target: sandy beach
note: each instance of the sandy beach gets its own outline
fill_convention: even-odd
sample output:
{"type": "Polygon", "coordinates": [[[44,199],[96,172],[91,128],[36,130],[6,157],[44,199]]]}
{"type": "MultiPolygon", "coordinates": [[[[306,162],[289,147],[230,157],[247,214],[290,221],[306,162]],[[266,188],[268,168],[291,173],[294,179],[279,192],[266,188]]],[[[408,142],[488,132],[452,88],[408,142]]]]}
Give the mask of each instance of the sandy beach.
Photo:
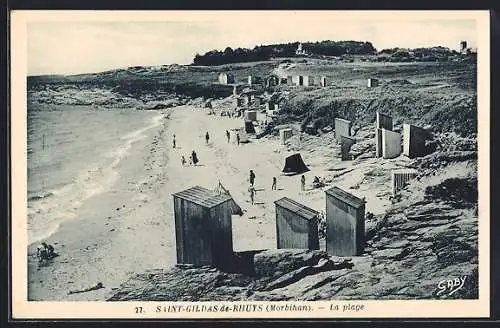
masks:
{"type": "MultiPolygon", "coordinates": [[[[275,137],[251,139],[249,143],[238,145],[227,142],[225,131],[242,125],[242,119],[208,115],[204,110],[186,105],[165,111],[161,124],[145,132],[146,137],[134,143],[128,155],[122,160],[117,168],[119,179],[108,192],[99,194],[87,200],[80,210],[78,219],[66,222],[46,242],[54,245],[58,256],[49,265],[38,268],[35,245],[29,246],[29,300],[104,300],[124,281],[133,273],[150,269],[167,268],[175,265],[176,257],[172,194],[195,185],[212,188],[220,181],[231,193],[234,199],[244,210],[243,217],[233,216],[233,250],[238,251],[276,248],[274,209],[274,201],[286,195],[317,210],[324,209],[324,190],[310,188],[314,176],[332,176],[332,171],[343,169],[347,172],[351,163],[343,164],[335,154],[338,150],[331,136],[322,138],[306,136],[301,142],[301,147],[309,150],[302,153],[305,163],[312,170],[306,173],[306,192],[300,192],[300,175],[290,177],[281,175],[285,157],[293,153],[275,137]],[[250,205],[248,191],[248,177],[250,168],[256,173],[256,204],[250,205]],[[198,166],[181,166],[181,156],[188,158],[193,149],[197,152],[200,162],[198,166]],[[69,294],[70,291],[81,290],[94,286],[101,281],[104,288],[89,292],[69,294]],[[278,190],[271,191],[272,176],[278,177],[278,190]],[[204,137],[207,130],[211,136],[207,145],[204,137]],[[177,148],[173,148],[172,141],[176,134],[177,148]]],[[[360,188],[355,193],[368,199],[367,211],[380,215],[389,204],[388,197],[379,197],[389,193],[388,184],[371,185],[369,190],[360,188]],[[377,202],[369,201],[376,196],[377,202]]],[[[336,179],[336,185],[348,188],[360,183],[365,173],[374,167],[376,161],[366,160],[356,169],[336,179]]],[[[402,158],[397,161],[388,161],[381,165],[395,167],[406,159],[402,158]]]]}

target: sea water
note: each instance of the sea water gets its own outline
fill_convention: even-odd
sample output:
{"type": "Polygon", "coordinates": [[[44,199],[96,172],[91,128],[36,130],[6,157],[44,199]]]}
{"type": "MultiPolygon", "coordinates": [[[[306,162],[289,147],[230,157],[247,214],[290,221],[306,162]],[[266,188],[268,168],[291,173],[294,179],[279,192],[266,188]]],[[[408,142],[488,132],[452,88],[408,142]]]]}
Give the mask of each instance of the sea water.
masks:
{"type": "Polygon", "coordinates": [[[70,220],[78,216],[78,210],[88,198],[110,189],[119,177],[119,171],[116,169],[120,161],[128,155],[135,142],[146,136],[145,132],[161,123],[163,115],[156,111],[145,111],[132,109],[107,109],[88,106],[35,105],[29,104],[27,116],[27,139],[28,143],[27,158],[28,242],[32,243],[40,241],[57,231],[60,224],[66,220],[70,220]]]}

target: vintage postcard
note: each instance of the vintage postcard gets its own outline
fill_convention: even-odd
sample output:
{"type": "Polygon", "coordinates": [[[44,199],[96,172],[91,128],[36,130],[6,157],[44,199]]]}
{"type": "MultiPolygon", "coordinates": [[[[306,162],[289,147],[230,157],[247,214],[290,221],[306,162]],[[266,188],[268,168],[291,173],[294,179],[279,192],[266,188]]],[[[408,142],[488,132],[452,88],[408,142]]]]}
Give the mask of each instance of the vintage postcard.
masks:
{"type": "Polygon", "coordinates": [[[182,318],[464,318],[489,317],[489,12],[481,11],[26,11],[11,11],[12,161],[12,315],[14,319],[87,318],[177,319],[182,318]]]}

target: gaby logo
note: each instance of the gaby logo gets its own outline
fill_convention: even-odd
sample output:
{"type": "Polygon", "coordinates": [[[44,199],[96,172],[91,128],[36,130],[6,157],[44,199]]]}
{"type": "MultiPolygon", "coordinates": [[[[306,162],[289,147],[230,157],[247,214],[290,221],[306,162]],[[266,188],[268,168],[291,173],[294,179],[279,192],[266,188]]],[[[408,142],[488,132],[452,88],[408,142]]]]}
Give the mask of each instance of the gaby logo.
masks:
{"type": "Polygon", "coordinates": [[[439,296],[447,292],[447,295],[450,296],[457,292],[459,290],[464,286],[466,280],[466,276],[458,277],[459,278],[441,280],[438,284],[438,289],[439,289],[436,295],[437,296],[439,296]]]}

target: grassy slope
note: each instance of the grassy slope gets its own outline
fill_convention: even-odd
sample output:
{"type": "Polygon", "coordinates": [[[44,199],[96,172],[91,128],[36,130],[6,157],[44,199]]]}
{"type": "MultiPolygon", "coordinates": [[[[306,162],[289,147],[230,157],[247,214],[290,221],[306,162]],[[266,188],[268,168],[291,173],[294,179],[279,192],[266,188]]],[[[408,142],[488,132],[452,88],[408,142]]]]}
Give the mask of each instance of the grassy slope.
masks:
{"type": "Polygon", "coordinates": [[[310,68],[306,67],[294,68],[292,72],[327,75],[329,87],[323,88],[314,87],[286,88],[290,93],[282,107],[282,113],[293,119],[300,121],[305,125],[318,120],[318,126],[333,125],[335,116],[351,120],[356,124],[374,122],[376,110],[392,115],[396,124],[407,123],[422,125],[431,124],[436,131],[454,131],[462,135],[470,135],[476,133],[477,115],[477,100],[475,87],[476,83],[475,65],[464,63],[430,63],[390,64],[357,63],[337,65],[319,65],[310,68]],[[381,86],[374,88],[366,88],[366,80],[370,77],[380,78],[381,86]]]}

